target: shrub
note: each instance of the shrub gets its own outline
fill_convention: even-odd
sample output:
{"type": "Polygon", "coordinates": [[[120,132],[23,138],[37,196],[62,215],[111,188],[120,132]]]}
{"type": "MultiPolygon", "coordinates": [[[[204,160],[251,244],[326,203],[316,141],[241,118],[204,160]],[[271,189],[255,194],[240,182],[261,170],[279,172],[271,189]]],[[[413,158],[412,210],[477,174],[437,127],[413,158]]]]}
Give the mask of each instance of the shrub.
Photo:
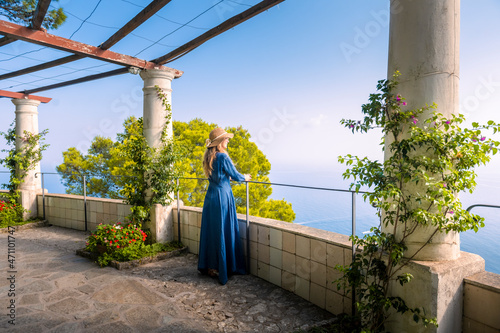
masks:
{"type": "Polygon", "coordinates": [[[93,253],[98,254],[97,262],[102,267],[109,265],[110,262],[114,260],[122,262],[139,259],[145,257],[154,255],[159,252],[167,251],[183,246],[179,243],[174,243],[164,244],[156,243],[149,245],[144,244],[148,237],[146,233],[141,228],[140,224],[136,224],[131,222],[121,223],[120,222],[112,225],[107,225],[99,224],[97,228],[88,238],[85,250],[93,253]]]}

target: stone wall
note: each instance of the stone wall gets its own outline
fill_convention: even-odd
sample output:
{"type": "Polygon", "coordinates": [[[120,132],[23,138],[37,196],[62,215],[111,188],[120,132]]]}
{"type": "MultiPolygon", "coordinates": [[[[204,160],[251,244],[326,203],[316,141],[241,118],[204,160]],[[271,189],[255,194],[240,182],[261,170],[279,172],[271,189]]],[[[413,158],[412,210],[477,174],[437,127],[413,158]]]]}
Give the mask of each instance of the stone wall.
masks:
{"type": "MultiPolygon", "coordinates": [[[[345,295],[343,290],[338,291],[337,286],[332,283],[340,274],[333,268],[338,264],[342,265],[350,263],[352,257],[351,244],[347,236],[290,223],[274,220],[255,217],[250,217],[250,273],[292,292],[313,303],[335,314],[339,314],[343,312],[350,313],[351,309],[351,299],[345,295]]],[[[184,206],[181,210],[181,242],[188,246],[190,252],[198,254],[202,209],[184,206]]],[[[246,226],[245,215],[238,213],[240,234],[246,255],[246,226]]],[[[174,208],[174,236],[177,240],[178,231],[177,210],[174,208]]]]}
{"type": "MultiPolygon", "coordinates": [[[[79,230],[85,230],[85,218],[84,201],[83,196],[64,194],[45,194],[45,217],[50,224],[63,227],[79,230]]],[[[95,229],[99,223],[107,224],[111,224],[124,221],[124,217],[130,214],[130,205],[123,204],[122,200],[97,198],[87,197],[87,230],[91,231],[95,229]]],[[[38,214],[42,218],[43,210],[43,196],[38,194],[38,214]]]]}
{"type": "Polygon", "coordinates": [[[500,275],[489,272],[483,272],[464,279],[464,303],[463,326],[463,333],[469,333],[482,332],[487,333],[500,332],[500,275]]]}

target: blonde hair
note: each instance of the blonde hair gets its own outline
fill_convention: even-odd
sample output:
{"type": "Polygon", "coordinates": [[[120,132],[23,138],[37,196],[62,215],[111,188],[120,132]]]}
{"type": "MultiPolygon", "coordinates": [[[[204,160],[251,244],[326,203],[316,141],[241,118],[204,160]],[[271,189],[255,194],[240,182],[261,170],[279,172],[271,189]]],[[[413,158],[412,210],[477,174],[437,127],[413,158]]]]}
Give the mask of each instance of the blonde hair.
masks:
{"type": "Polygon", "coordinates": [[[216,156],[217,151],[218,152],[223,153],[228,153],[222,145],[223,142],[221,142],[216,146],[207,148],[204,154],[203,159],[203,170],[207,178],[211,176],[213,169],[213,162],[216,156]]]}

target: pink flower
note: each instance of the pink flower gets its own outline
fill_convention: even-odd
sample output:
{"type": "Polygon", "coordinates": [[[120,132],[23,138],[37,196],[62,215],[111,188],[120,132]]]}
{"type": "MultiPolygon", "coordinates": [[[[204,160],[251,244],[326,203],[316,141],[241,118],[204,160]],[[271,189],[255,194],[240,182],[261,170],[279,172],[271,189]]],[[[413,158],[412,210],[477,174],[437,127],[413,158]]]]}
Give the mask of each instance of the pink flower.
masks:
{"type": "Polygon", "coordinates": [[[452,214],[454,214],[454,212],[455,211],[451,210],[447,213],[452,214]]]}
{"type": "Polygon", "coordinates": [[[450,120],[447,120],[446,123],[447,124],[449,125],[451,122],[450,120]]]}
{"type": "Polygon", "coordinates": [[[482,136],[480,140],[483,141],[487,138],[483,136],[483,138],[482,136]]]}
{"type": "Polygon", "coordinates": [[[404,106],[407,105],[407,102],[402,102],[403,107],[404,106]]]}

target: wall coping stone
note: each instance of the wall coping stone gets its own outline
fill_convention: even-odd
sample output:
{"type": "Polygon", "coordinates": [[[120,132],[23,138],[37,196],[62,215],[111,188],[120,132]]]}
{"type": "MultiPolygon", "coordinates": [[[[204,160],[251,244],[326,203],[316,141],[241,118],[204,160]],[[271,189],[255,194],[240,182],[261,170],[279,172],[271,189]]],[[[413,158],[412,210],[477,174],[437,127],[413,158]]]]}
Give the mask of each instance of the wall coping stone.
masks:
{"type": "MultiPolygon", "coordinates": [[[[87,196],[86,199],[88,201],[95,201],[108,202],[112,203],[127,204],[121,199],[102,198],[98,197],[91,197],[87,196]]],[[[81,195],[65,194],[45,193],[45,197],[55,197],[73,199],[82,199],[85,198],[81,195]]],[[[38,195],[41,196],[41,194],[38,195]]]]}
{"type": "Polygon", "coordinates": [[[500,294],[500,274],[493,273],[491,272],[485,271],[468,277],[464,279],[464,282],[472,285],[477,286],[500,294]]]}
{"type": "MultiPolygon", "coordinates": [[[[255,224],[268,227],[271,227],[278,230],[289,232],[312,239],[323,241],[334,244],[338,246],[351,249],[353,245],[349,239],[349,236],[336,233],[329,231],[322,230],[306,226],[272,219],[253,216],[249,216],[249,221],[255,224]]],[[[181,206],[181,210],[196,212],[202,213],[202,207],[181,206]]],[[[236,214],[240,222],[246,222],[246,214],[236,214]]]]}

